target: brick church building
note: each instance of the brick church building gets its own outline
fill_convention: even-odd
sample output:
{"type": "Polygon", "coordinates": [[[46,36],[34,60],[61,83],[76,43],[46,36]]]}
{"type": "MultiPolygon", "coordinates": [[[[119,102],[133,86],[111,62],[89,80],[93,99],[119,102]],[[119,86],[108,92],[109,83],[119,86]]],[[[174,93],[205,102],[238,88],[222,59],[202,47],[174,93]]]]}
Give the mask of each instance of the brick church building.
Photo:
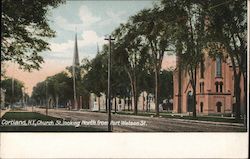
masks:
{"type": "MultiPolygon", "coordinates": [[[[197,72],[196,81],[197,79],[196,88],[196,110],[197,114],[233,114],[235,110],[234,86],[233,71],[230,60],[222,59],[219,57],[215,58],[215,59],[208,56],[208,54],[204,54],[204,61],[199,66],[197,72]]],[[[174,89],[173,112],[176,113],[186,113],[193,112],[193,106],[192,96],[193,94],[191,85],[189,81],[188,73],[185,72],[185,70],[181,70],[177,67],[174,72],[173,78],[174,84],[174,89]]],[[[242,77],[241,84],[241,112],[243,112],[245,107],[243,90],[244,84],[242,77]]],[[[178,66],[178,56],[175,64],[178,66]]]]}

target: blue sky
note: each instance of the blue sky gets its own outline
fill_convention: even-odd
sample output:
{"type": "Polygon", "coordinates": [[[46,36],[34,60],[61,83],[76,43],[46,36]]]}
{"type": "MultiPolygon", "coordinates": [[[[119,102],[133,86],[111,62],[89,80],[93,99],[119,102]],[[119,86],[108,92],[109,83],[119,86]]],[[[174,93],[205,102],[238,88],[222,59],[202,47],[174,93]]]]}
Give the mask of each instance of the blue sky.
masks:
{"type": "Polygon", "coordinates": [[[41,70],[34,70],[31,72],[20,70],[17,66],[10,64],[7,69],[7,76],[14,77],[24,82],[26,88],[28,93],[31,94],[33,86],[34,86],[39,82],[44,80],[48,77],[65,70],[66,66],[72,65],[73,59],[74,43],[75,29],[77,26],[78,42],[80,60],[87,57],[88,59],[94,58],[97,52],[97,42],[99,45],[99,49],[106,42],[104,39],[105,35],[110,34],[119,24],[127,21],[130,16],[135,14],[145,8],[149,8],[153,6],[153,3],[158,2],[151,0],[139,0],[135,1],[131,0],[127,1],[118,0],[116,1],[112,0],[106,1],[102,0],[98,1],[70,1],[66,1],[66,3],[61,5],[57,8],[51,10],[48,15],[52,29],[56,31],[56,37],[49,40],[51,51],[40,53],[44,58],[44,62],[41,66],[41,70]]]}
{"type": "Polygon", "coordinates": [[[66,4],[61,5],[57,8],[52,10],[49,17],[51,26],[56,32],[56,37],[50,40],[51,47],[51,51],[44,53],[45,63],[47,59],[52,60],[52,59],[60,62],[66,64],[70,65],[72,60],[74,43],[75,29],[77,28],[78,39],[79,53],[80,59],[87,57],[92,58],[96,55],[97,43],[98,43],[100,47],[105,43],[104,36],[111,33],[114,29],[118,27],[120,23],[126,22],[130,16],[135,14],[141,10],[145,8],[149,8],[153,6],[154,1],[149,0],[125,1],[111,1],[99,1],[66,1],[66,4]]]}

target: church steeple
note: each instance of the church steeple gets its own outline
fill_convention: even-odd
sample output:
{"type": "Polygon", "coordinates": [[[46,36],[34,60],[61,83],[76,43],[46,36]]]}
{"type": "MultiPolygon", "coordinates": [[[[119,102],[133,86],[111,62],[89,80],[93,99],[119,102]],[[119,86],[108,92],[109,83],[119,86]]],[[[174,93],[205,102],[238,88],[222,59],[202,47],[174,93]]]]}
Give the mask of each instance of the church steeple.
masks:
{"type": "Polygon", "coordinates": [[[97,45],[97,54],[100,54],[98,42],[97,45]]]}
{"type": "Polygon", "coordinates": [[[79,62],[78,48],[77,41],[77,32],[75,35],[75,40],[74,53],[73,62],[73,66],[79,66],[80,63],[79,62]]]}
{"type": "Polygon", "coordinates": [[[78,105],[77,96],[76,85],[76,81],[78,78],[76,77],[79,77],[79,64],[80,66],[79,59],[78,51],[77,38],[77,32],[75,35],[75,45],[74,50],[73,63],[72,70],[73,84],[74,100],[74,109],[79,109],[78,105]]]}

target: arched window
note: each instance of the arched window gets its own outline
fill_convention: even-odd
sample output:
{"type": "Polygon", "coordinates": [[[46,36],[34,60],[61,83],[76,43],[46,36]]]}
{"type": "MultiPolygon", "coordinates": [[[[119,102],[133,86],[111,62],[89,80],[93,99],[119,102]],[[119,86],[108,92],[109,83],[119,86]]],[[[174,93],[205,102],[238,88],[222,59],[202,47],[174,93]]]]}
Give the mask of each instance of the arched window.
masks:
{"type": "Polygon", "coordinates": [[[201,82],[200,85],[200,93],[204,93],[204,82],[201,82]]]}
{"type": "Polygon", "coordinates": [[[216,104],[217,110],[217,112],[221,112],[222,103],[221,102],[217,102],[216,104]]]}
{"type": "Polygon", "coordinates": [[[222,62],[220,57],[216,57],[216,77],[222,77],[222,62]]]}
{"type": "Polygon", "coordinates": [[[223,82],[220,82],[219,84],[220,88],[220,92],[223,92],[223,82]]]}
{"type": "Polygon", "coordinates": [[[201,61],[200,64],[200,77],[203,78],[204,78],[204,61],[201,61]]]}
{"type": "Polygon", "coordinates": [[[216,88],[216,92],[219,92],[219,83],[217,82],[215,82],[216,88]]]}
{"type": "Polygon", "coordinates": [[[203,110],[203,102],[201,102],[200,105],[200,111],[202,114],[203,110]]]}
{"type": "Polygon", "coordinates": [[[215,82],[216,87],[216,91],[218,94],[218,92],[222,93],[223,91],[223,82],[215,82]]]}

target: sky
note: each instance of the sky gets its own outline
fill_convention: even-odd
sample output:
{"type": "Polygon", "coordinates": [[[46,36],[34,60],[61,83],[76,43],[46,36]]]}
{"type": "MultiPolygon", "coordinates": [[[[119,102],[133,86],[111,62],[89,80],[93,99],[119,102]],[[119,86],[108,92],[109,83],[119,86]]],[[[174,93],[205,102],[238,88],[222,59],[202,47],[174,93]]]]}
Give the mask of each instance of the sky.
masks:
{"type": "MultiPolygon", "coordinates": [[[[23,82],[26,88],[26,92],[31,95],[33,87],[39,82],[43,81],[49,76],[51,76],[64,70],[66,66],[72,65],[74,48],[74,39],[76,32],[78,39],[79,59],[88,58],[94,58],[97,52],[97,44],[101,48],[103,44],[107,42],[103,39],[122,23],[126,22],[128,18],[143,9],[152,7],[155,2],[150,0],[139,0],[135,1],[131,0],[127,1],[118,1],[111,0],[107,1],[69,1],[50,11],[47,18],[49,19],[51,28],[56,31],[56,37],[49,40],[51,51],[43,52],[40,54],[43,56],[45,63],[41,64],[41,69],[30,72],[19,70],[17,64],[12,64],[8,63],[6,67],[6,72],[7,76],[14,77],[23,82]]],[[[163,59],[163,68],[166,68],[175,64],[174,57],[173,55],[163,59]]]]}

